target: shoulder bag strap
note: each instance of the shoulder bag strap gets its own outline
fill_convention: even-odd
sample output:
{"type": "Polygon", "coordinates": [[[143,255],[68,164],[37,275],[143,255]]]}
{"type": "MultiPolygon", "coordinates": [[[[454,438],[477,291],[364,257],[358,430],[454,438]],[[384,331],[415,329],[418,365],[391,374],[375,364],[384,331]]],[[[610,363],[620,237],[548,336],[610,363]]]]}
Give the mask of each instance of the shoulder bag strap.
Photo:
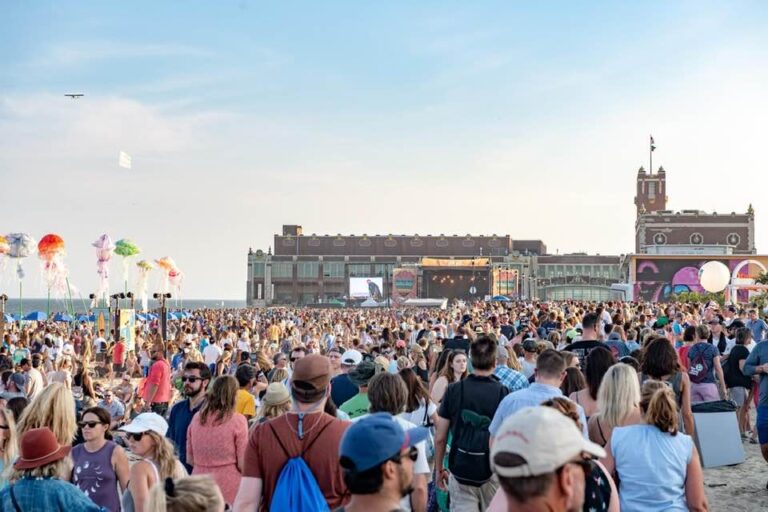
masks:
{"type": "Polygon", "coordinates": [[[22,512],[14,493],[13,488],[14,485],[10,485],[9,489],[13,505],[14,506],[15,512],[22,512]]]}
{"type": "MultiPolygon", "coordinates": [[[[321,427],[317,434],[307,445],[302,447],[301,455],[303,456],[317,440],[322,434],[333,422],[333,420],[329,420],[326,424],[321,427]]],[[[317,421],[321,421],[320,419],[317,421]]]]}
{"type": "MultiPolygon", "coordinates": [[[[288,451],[283,443],[277,434],[271,422],[266,424],[270,429],[271,430],[274,437],[277,441],[281,448],[285,454],[290,460],[291,456],[289,451],[288,451]]],[[[286,421],[289,421],[286,413],[285,416],[286,421]]]]}

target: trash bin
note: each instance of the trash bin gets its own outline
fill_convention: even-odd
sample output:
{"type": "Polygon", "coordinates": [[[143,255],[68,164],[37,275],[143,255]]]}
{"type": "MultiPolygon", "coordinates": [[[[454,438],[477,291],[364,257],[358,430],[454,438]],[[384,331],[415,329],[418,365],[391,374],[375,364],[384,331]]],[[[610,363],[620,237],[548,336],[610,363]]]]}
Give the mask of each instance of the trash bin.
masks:
{"type": "Polygon", "coordinates": [[[745,459],[745,455],[736,414],[737,407],[735,403],[729,400],[717,400],[719,401],[703,402],[692,405],[695,427],[694,440],[700,455],[703,467],[710,468],[743,463],[745,459]]]}

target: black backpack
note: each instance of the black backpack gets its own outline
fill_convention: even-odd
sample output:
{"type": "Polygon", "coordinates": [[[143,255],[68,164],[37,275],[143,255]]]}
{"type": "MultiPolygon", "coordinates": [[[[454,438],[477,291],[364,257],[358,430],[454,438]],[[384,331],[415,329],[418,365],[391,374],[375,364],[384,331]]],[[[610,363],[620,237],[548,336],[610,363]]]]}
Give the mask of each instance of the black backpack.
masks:
{"type": "MultiPolygon", "coordinates": [[[[472,411],[463,409],[464,395],[464,381],[460,381],[460,388],[459,411],[457,423],[454,428],[449,457],[449,470],[459,483],[479,487],[489,480],[493,474],[490,465],[490,450],[489,446],[490,436],[489,427],[492,419],[472,411]]],[[[499,386],[499,395],[497,403],[497,408],[503,398],[504,386],[499,386]]]]}

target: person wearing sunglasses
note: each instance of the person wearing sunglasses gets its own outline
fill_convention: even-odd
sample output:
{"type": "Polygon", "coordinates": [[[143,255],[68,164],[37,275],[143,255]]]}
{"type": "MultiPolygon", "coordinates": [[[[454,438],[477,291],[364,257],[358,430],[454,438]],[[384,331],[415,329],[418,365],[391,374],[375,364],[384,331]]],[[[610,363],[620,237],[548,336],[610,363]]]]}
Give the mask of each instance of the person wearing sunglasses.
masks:
{"type": "Polygon", "coordinates": [[[149,509],[147,505],[149,493],[153,486],[167,478],[177,478],[188,475],[185,468],[175,457],[173,444],[165,437],[168,429],[168,424],[159,414],[149,412],[140,414],[130,423],[119,429],[127,433],[126,437],[130,451],[140,459],[131,466],[128,486],[122,497],[121,504],[123,512],[147,512],[149,509]]]}
{"type": "Polygon", "coordinates": [[[348,428],[341,440],[339,455],[344,481],[351,495],[350,501],[338,511],[346,512],[385,510],[400,510],[400,501],[411,494],[413,490],[413,475],[414,463],[419,459],[419,452],[416,446],[427,439],[428,431],[425,427],[416,427],[406,430],[388,413],[379,412],[371,414],[361,419],[348,428]]]}
{"type": "Polygon", "coordinates": [[[71,480],[79,489],[95,503],[110,511],[116,511],[120,509],[120,500],[117,487],[118,481],[122,492],[127,488],[129,475],[129,465],[127,456],[123,448],[112,441],[109,432],[111,417],[110,412],[100,406],[84,410],[79,425],[85,442],[72,448],[73,469],[71,480]]]}
{"type": "Polygon", "coordinates": [[[186,399],[178,402],[173,406],[169,415],[167,437],[177,446],[179,459],[189,473],[194,469],[187,463],[186,450],[188,428],[192,421],[193,416],[201,409],[206,399],[206,390],[211,378],[210,368],[204,362],[187,362],[184,368],[182,376],[183,390],[186,399]]]}

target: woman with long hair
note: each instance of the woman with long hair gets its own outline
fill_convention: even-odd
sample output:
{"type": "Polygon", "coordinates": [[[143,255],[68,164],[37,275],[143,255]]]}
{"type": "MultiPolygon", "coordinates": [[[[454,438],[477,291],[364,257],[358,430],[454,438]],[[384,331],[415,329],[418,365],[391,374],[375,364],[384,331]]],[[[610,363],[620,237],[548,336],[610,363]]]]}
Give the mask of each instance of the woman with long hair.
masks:
{"type": "Polygon", "coordinates": [[[230,369],[232,358],[232,354],[231,350],[225,349],[222,354],[218,359],[216,363],[214,376],[218,377],[219,376],[227,375],[230,369]]]}
{"type": "Polygon", "coordinates": [[[421,380],[411,367],[400,370],[399,374],[405,383],[408,390],[408,396],[405,411],[400,415],[405,419],[418,426],[431,426],[435,424],[437,415],[437,407],[431,398],[429,393],[421,380]]]}
{"type": "Polygon", "coordinates": [[[12,483],[0,490],[0,510],[7,511],[86,512],[99,512],[104,510],[88,498],[78,489],[67,481],[71,472],[72,464],[69,455],[72,446],[59,444],[54,434],[48,427],[28,429],[21,437],[19,455],[14,463],[13,470],[9,475],[9,479],[12,483]]]}
{"type": "Polygon", "coordinates": [[[226,505],[219,489],[214,480],[207,475],[182,477],[178,479],[168,478],[161,484],[154,486],[150,493],[148,510],[152,512],[222,512],[226,510],[226,505]]]}
{"type": "Polygon", "coordinates": [[[194,416],[188,429],[187,442],[187,463],[193,467],[192,475],[210,474],[218,484],[227,503],[234,503],[240,483],[248,437],[248,426],[245,416],[235,412],[236,395],[239,387],[236,378],[226,375],[215,378],[207,395],[206,401],[201,410],[194,416]],[[210,440],[217,440],[213,444],[210,440]]]}
{"type": "Polygon", "coordinates": [[[186,475],[186,470],[174,454],[174,448],[170,441],[165,436],[168,429],[168,423],[159,414],[149,412],[138,415],[132,422],[121,427],[120,430],[127,433],[127,440],[130,451],[140,459],[131,466],[128,487],[122,496],[121,503],[123,512],[145,512],[150,510],[147,505],[150,490],[157,484],[163,482],[165,478],[177,478],[186,475]]]}
{"type": "Polygon", "coordinates": [[[612,365],[616,363],[615,358],[612,353],[608,348],[600,347],[596,347],[587,356],[585,361],[586,365],[585,376],[587,384],[587,388],[571,394],[569,398],[584,408],[585,414],[587,419],[598,410],[597,400],[597,396],[600,385],[605,374],[612,365]]]}
{"type": "Polygon", "coordinates": [[[413,363],[412,369],[425,385],[427,385],[429,381],[429,367],[427,359],[422,348],[418,345],[414,345],[411,349],[410,356],[413,363]]]}
{"type": "Polygon", "coordinates": [[[8,482],[7,477],[16,458],[18,451],[18,441],[16,427],[13,413],[9,408],[0,408],[0,489],[6,486],[8,482]]]}
{"type": "Polygon", "coordinates": [[[60,383],[53,383],[45,387],[29,404],[23,411],[18,423],[18,432],[20,436],[29,430],[36,428],[47,427],[53,432],[60,445],[71,445],[77,431],[77,427],[74,403],[74,398],[71,391],[64,385],[60,383]]]}
{"type": "Polygon", "coordinates": [[[586,388],[587,384],[583,374],[579,368],[570,366],[566,368],[566,375],[560,386],[563,396],[570,396],[586,388]]]}
{"type": "Polygon", "coordinates": [[[444,367],[435,381],[431,394],[432,401],[438,404],[441,402],[448,385],[464,379],[468,376],[467,367],[468,360],[466,354],[462,351],[455,350],[450,352],[448,358],[444,367]]]}
{"type": "Polygon", "coordinates": [[[111,420],[110,414],[105,408],[95,407],[84,410],[79,424],[82,431],[84,443],[73,447],[71,454],[74,465],[71,481],[79,488],[95,503],[112,512],[120,511],[120,499],[118,493],[118,482],[122,492],[127,488],[129,476],[129,465],[125,450],[112,441],[109,432],[111,420]]]}
{"type": "Polygon", "coordinates": [[[609,443],[612,432],[615,427],[637,424],[642,421],[642,415],[639,408],[640,396],[640,390],[638,376],[635,370],[627,364],[619,363],[609,368],[604,377],[599,389],[597,398],[598,410],[588,421],[588,430],[590,439],[602,447],[609,443]]]}
{"type": "Polygon", "coordinates": [[[64,356],[57,361],[55,365],[55,371],[48,373],[47,378],[49,383],[58,382],[63,383],[68,389],[72,389],[72,361],[68,356],[64,356]]]}
{"type": "Polygon", "coordinates": [[[619,476],[621,508],[622,512],[675,511],[708,511],[707,499],[704,490],[703,474],[698,453],[691,437],[679,432],[679,415],[674,394],[668,385],[660,381],[650,380],[643,385],[640,404],[644,423],[614,428],[610,443],[606,446],[607,456],[604,462],[609,471],[619,476]]]}
{"type": "Polygon", "coordinates": [[[650,341],[644,350],[640,373],[640,386],[648,379],[658,380],[664,382],[671,387],[675,396],[678,409],[681,412],[683,431],[691,436],[694,431],[694,421],[691,407],[690,380],[688,374],[683,370],[677,353],[665,337],[659,336],[650,341]]]}

